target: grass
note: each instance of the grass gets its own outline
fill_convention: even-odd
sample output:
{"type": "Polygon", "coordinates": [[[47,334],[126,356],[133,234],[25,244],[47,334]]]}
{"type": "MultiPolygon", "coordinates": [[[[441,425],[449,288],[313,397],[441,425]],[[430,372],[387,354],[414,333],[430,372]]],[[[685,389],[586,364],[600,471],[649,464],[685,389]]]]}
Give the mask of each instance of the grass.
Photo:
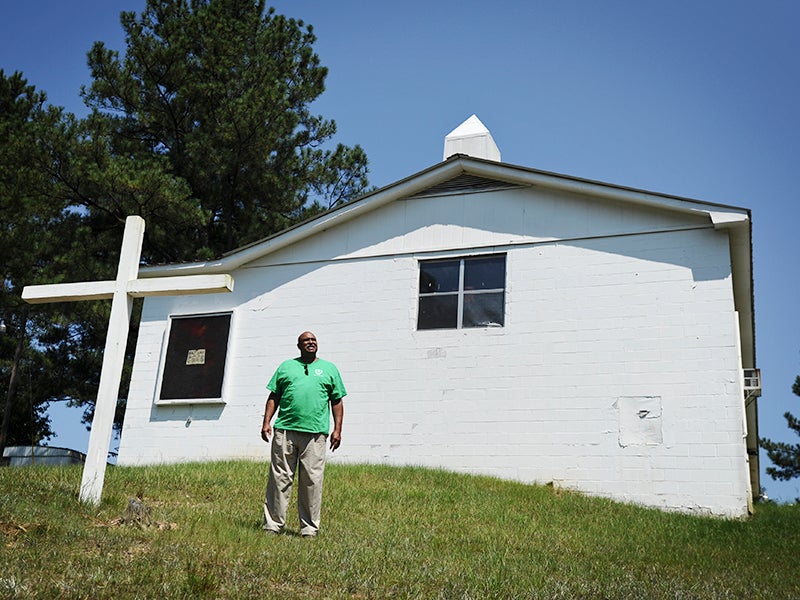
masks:
{"type": "Polygon", "coordinates": [[[543,487],[424,469],[330,464],[327,469],[321,535],[316,541],[299,538],[295,504],[290,509],[287,535],[267,536],[259,529],[267,466],[252,461],[108,469],[102,505],[94,508],[77,502],[80,467],[0,468],[0,598],[357,598],[481,599],[486,598],[800,598],[800,506],[764,504],[749,520],[726,520],[666,513],[543,487]],[[143,519],[125,518],[130,498],[139,497],[150,511],[143,519]]]}

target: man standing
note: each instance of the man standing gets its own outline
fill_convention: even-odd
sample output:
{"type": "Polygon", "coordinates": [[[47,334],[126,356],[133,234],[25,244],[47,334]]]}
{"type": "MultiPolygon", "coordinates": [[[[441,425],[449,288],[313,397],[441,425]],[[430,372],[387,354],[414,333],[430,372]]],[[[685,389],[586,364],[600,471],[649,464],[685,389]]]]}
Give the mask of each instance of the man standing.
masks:
{"type": "Polygon", "coordinates": [[[275,372],[267,386],[269,392],[261,433],[262,439],[268,443],[272,437],[270,470],[264,506],[264,530],[279,534],[284,528],[295,472],[298,471],[298,508],[301,536],[314,538],[319,532],[326,443],[330,426],[330,415],[333,414],[334,427],[330,437],[330,447],[333,452],[340,446],[343,415],[343,397],[347,394],[339,372],[333,363],[317,358],[317,340],[313,333],[306,331],[299,336],[297,344],[301,357],[284,361],[275,372]],[[278,416],[274,424],[274,437],[271,421],[277,409],[278,416]]]}

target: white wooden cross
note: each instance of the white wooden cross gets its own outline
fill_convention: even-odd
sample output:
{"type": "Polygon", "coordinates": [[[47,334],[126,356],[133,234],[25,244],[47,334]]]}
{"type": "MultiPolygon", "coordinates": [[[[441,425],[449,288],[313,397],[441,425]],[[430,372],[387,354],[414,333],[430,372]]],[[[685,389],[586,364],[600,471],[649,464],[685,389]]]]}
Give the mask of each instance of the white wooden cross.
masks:
{"type": "Polygon", "coordinates": [[[116,280],[46,285],[27,286],[23,289],[22,298],[29,303],[39,303],[105,299],[112,299],[111,310],[95,410],[80,490],[80,500],[98,505],[101,498],[117,400],[120,386],[133,299],[135,297],[226,292],[233,291],[233,278],[229,275],[193,275],[137,279],[145,225],[141,217],[129,216],[126,221],[116,280]]]}

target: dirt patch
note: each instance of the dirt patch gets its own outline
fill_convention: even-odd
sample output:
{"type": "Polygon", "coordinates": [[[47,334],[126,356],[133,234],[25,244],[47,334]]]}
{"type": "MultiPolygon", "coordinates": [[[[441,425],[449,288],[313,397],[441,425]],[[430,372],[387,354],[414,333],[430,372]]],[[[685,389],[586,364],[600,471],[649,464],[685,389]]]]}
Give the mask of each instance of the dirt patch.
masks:
{"type": "Polygon", "coordinates": [[[5,536],[10,537],[14,537],[22,533],[28,533],[28,527],[24,525],[4,522],[0,521],[0,532],[5,536]]]}

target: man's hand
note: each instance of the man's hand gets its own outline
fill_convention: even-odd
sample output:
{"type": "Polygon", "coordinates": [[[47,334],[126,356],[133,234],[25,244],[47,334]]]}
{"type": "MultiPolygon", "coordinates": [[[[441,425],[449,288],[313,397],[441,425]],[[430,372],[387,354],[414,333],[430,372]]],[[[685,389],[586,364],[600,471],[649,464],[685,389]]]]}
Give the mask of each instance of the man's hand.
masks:
{"type": "Polygon", "coordinates": [[[330,445],[331,451],[335,451],[340,445],[341,441],[341,431],[334,430],[330,437],[330,445]]]}
{"type": "Polygon", "coordinates": [[[277,410],[279,404],[280,398],[275,392],[270,392],[265,408],[265,414],[262,422],[261,437],[265,442],[269,442],[272,435],[272,428],[271,424],[273,416],[277,410]]]}

